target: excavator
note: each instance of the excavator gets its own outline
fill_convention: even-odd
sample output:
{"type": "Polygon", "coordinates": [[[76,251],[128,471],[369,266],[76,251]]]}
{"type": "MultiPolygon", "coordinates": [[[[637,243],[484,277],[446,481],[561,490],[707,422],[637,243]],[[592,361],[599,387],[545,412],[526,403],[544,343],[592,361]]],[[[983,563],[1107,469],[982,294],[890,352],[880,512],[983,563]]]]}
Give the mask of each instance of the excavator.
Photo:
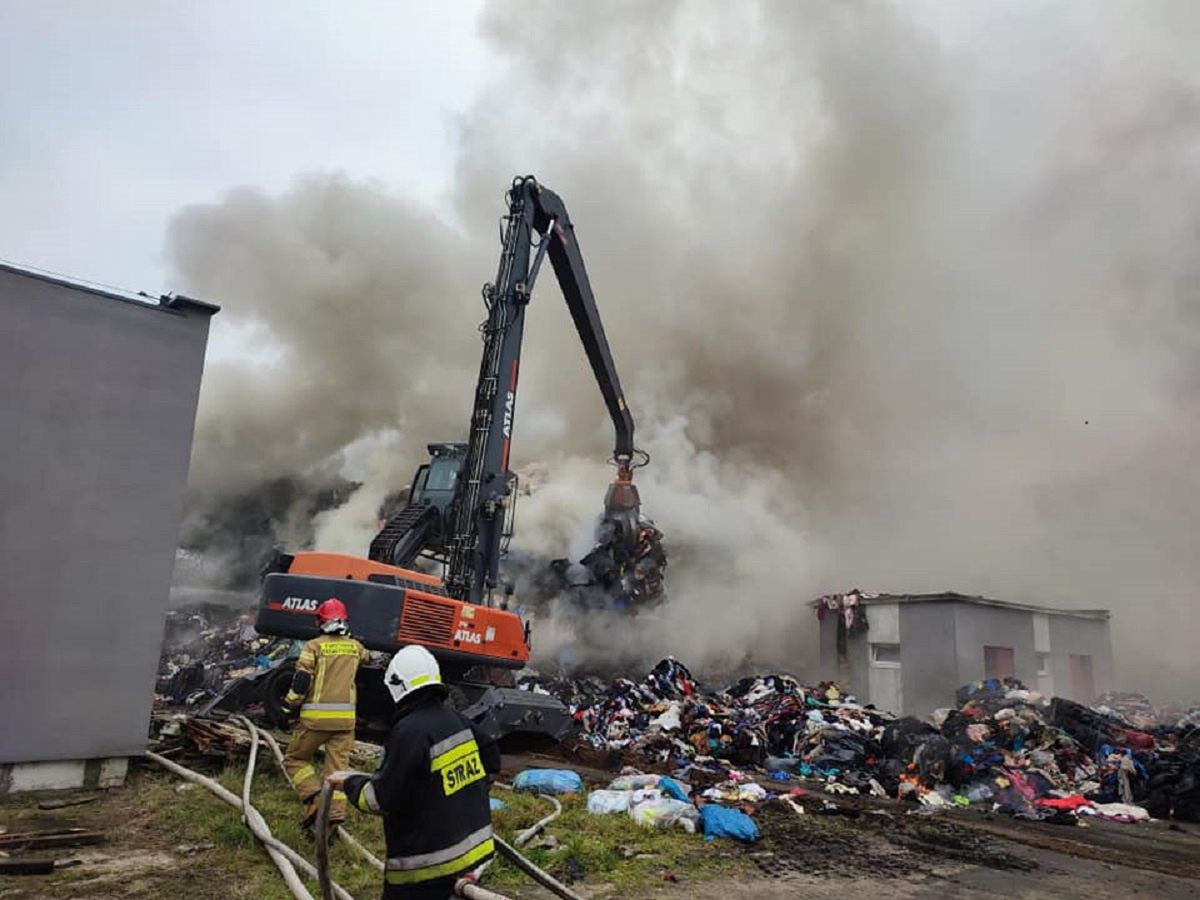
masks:
{"type": "MultiPolygon", "coordinates": [[[[512,585],[502,581],[500,563],[513,532],[518,480],[510,465],[524,319],[542,264],[548,256],[616,432],[612,461],[618,470],[606,493],[596,549],[588,557],[643,573],[634,581],[660,591],[661,578],[646,580],[645,568],[665,565],[657,530],[644,516],[632,474],[650,458],[634,446],[634,422],[625,400],[568,211],[561,198],[531,176],[515,177],[508,192],[497,277],[482,290],[487,317],[480,327],[483,349],[466,443],[429,443],[429,460],[416,471],[404,509],[386,521],[371,543],[367,558],[315,551],[276,554],[264,573],[256,624],[259,634],[303,640],[316,636],[315,609],[324,600],[335,596],[347,606],[354,635],[371,651],[389,654],[410,643],[427,647],[438,660],[453,703],[482,729],[500,739],[514,733],[561,740],[574,728],[569,713],[555,698],[514,688],[513,673],[526,665],[530,654],[530,624],[509,608],[512,585]],[[442,578],[416,567],[419,558],[442,566],[442,578]]],[[[211,711],[234,710],[260,701],[271,719],[280,719],[280,700],[292,675],[287,662],[242,680],[208,706],[211,711]]],[[[360,734],[386,731],[392,707],[377,666],[363,666],[358,679],[358,723],[360,734]]],[[[603,571],[614,586],[609,564],[588,567],[603,571]]]]}

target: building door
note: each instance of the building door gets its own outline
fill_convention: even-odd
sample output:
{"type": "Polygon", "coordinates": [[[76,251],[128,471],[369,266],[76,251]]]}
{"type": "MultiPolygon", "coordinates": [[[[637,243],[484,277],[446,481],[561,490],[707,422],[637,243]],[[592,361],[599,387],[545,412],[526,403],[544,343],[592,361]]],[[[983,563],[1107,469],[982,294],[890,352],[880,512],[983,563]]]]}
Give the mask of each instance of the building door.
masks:
{"type": "Polygon", "coordinates": [[[1072,694],[1074,700],[1089,706],[1094,700],[1094,686],[1092,660],[1091,655],[1083,655],[1071,654],[1070,659],[1070,667],[1072,694]]]}
{"type": "Polygon", "coordinates": [[[1050,653],[1037,652],[1036,656],[1037,660],[1037,689],[1044,697],[1048,699],[1052,697],[1054,692],[1052,672],[1050,666],[1050,653]]]}
{"type": "Polygon", "coordinates": [[[1014,661],[1014,648],[1004,647],[985,646],[985,679],[997,679],[1015,676],[1014,661]]]}
{"type": "Polygon", "coordinates": [[[868,701],[880,710],[889,712],[899,715],[903,713],[902,669],[900,659],[900,648],[898,644],[873,643],[870,645],[871,655],[868,673],[868,701]]]}

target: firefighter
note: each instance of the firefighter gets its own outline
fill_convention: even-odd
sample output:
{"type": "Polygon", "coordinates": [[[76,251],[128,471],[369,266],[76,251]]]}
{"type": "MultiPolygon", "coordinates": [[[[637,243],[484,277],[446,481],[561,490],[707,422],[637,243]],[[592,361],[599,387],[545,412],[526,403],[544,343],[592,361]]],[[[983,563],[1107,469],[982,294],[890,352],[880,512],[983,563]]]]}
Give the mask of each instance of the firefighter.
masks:
{"type": "Polygon", "coordinates": [[[378,770],[371,776],[349,772],[338,772],[327,779],[361,811],[383,816],[387,857],[383,900],[440,900],[452,896],[455,882],[494,854],[488,776],[499,771],[501,760],[497,743],[478,733],[464,717],[446,705],[447,689],[442,683],[438,663],[425,647],[413,645],[401,649],[391,660],[384,677],[388,689],[396,703],[396,717],[378,770]]]}
{"type": "MultiPolygon", "coordinates": [[[[285,715],[299,715],[299,720],[285,756],[285,769],[306,808],[302,827],[311,834],[322,781],[314,766],[314,754],[324,747],[324,775],[347,769],[355,737],[356,674],[359,664],[368,661],[368,651],[349,634],[347,609],[340,600],[331,597],[319,606],[316,613],[318,626],[323,633],[306,643],[301,651],[290,688],[283,703],[285,715]]],[[[339,792],[334,794],[330,818],[333,823],[345,819],[345,795],[339,792]]]]}

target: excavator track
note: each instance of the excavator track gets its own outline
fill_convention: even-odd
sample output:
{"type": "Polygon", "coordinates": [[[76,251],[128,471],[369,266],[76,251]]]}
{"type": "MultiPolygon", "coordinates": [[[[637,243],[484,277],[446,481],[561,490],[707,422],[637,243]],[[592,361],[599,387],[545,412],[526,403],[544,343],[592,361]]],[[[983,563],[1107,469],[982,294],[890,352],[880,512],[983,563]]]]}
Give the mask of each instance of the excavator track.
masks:
{"type": "Polygon", "coordinates": [[[369,560],[403,567],[409,565],[419,556],[425,544],[426,532],[437,522],[438,510],[431,506],[408,506],[388,521],[372,541],[369,550],[369,560]]]}

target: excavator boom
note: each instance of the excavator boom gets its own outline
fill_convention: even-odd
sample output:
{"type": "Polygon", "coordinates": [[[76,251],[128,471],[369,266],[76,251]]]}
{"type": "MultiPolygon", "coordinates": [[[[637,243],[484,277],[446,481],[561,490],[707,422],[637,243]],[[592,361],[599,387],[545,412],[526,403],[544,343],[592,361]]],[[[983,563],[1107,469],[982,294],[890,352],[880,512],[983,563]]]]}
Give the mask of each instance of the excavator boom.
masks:
{"type": "MultiPolygon", "coordinates": [[[[502,251],[495,281],[483,290],[488,317],[481,327],[483,349],[467,442],[429,444],[430,460],[417,471],[405,509],[388,521],[371,544],[369,559],[314,551],[278,555],[265,573],[256,624],[261,633],[303,639],[316,635],[315,608],[333,595],[345,602],[356,637],[374,651],[391,652],[407,644],[425,645],[440,661],[444,679],[464,700],[464,714],[497,736],[517,730],[559,739],[571,729],[570,715],[561,703],[504,686],[504,673],[524,666],[529,658],[529,625],[508,608],[490,608],[505,537],[510,533],[516,482],[510,459],[525,311],[542,264],[548,255],[615,429],[614,457],[619,473],[606,498],[606,518],[624,541],[620,568],[636,558],[635,535],[648,533],[639,520],[639,501],[631,477],[635,462],[634,431],[570,218],[560,197],[530,176],[515,178],[508,193],[502,251]],[[445,581],[408,567],[420,555],[432,557],[445,565],[445,581]]],[[[232,709],[249,701],[277,707],[289,664],[282,664],[246,680],[214,702],[213,708],[232,709]]],[[[372,666],[360,669],[359,723],[387,721],[392,704],[372,666]]]]}

